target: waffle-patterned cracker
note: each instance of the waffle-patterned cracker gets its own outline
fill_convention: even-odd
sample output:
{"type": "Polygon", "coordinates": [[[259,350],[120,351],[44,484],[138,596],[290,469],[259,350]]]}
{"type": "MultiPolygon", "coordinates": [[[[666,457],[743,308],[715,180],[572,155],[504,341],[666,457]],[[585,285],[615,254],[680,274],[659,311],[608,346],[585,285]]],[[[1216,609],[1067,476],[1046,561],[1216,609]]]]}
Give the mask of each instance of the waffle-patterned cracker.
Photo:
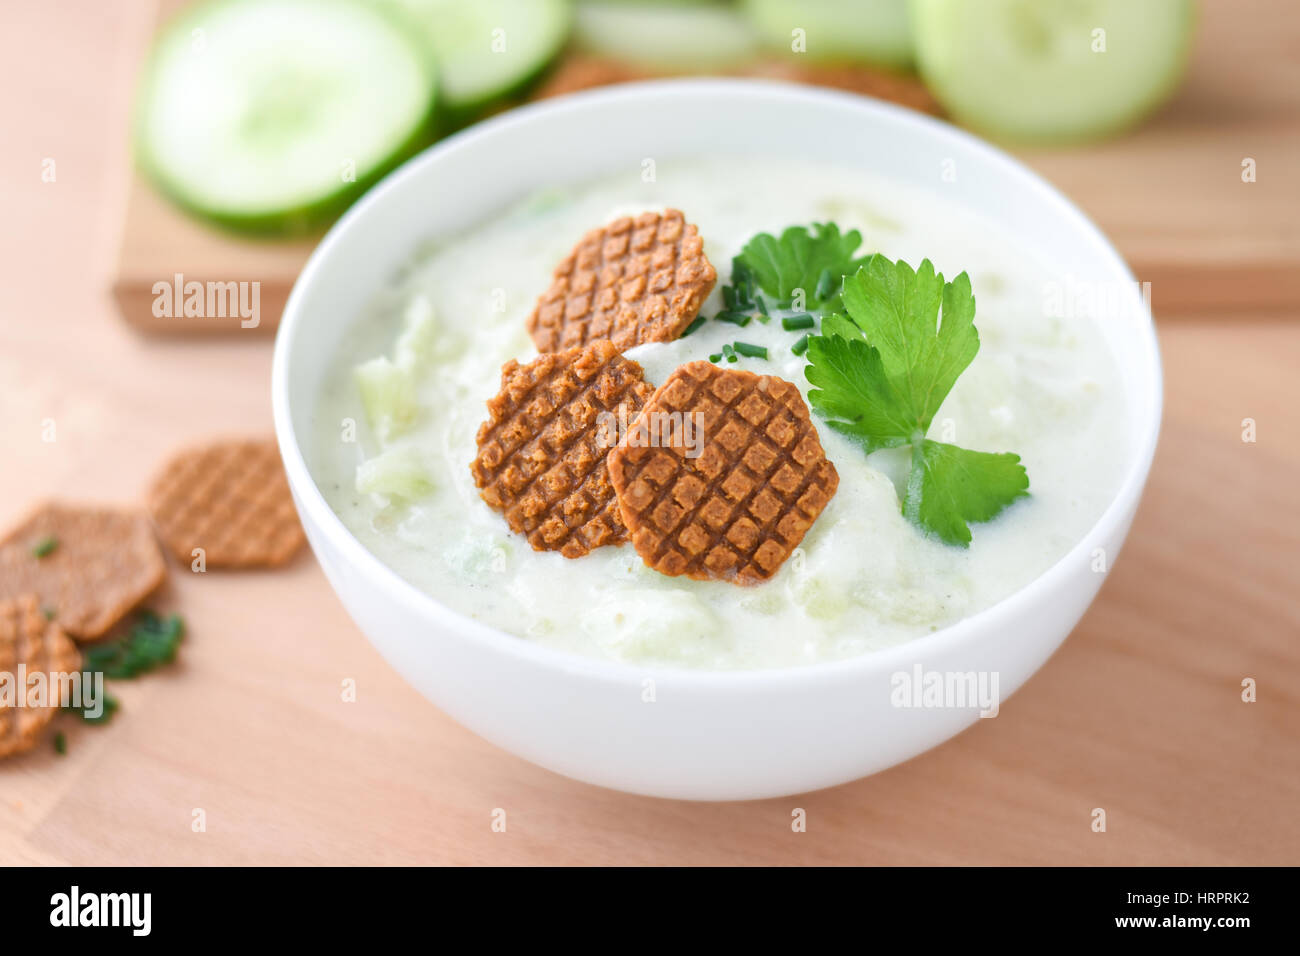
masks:
{"type": "Polygon", "coordinates": [[[477,436],[478,454],[469,467],[485,502],[503,513],[511,529],[526,535],[535,550],[555,550],[572,559],[586,554],[595,547],[625,542],[627,536],[606,468],[606,457],[618,440],[616,421],[632,422],[652,391],[636,362],[623,358],[613,343],[601,340],[589,346],[543,355],[524,366],[512,359],[503,366],[500,392],[488,402],[489,420],[481,426],[477,436]]]}
{"type": "Polygon", "coordinates": [[[34,593],[42,606],[52,611],[63,630],[79,639],[91,639],[102,635],[162,582],[166,573],[166,565],[146,515],[137,511],[46,503],[35,510],[0,541],[0,601],[34,593]]]}
{"type": "Polygon", "coordinates": [[[610,340],[621,352],[645,342],[676,340],[695,317],[717,281],[716,270],[706,257],[696,226],[687,224],[680,210],[668,209],[663,214],[648,212],[634,218],[623,217],[587,233],[570,254],[556,267],[552,284],[540,298],[526,325],[539,351],[550,352],[580,346],[596,340],[610,340]]]}
{"type": "Polygon", "coordinates": [[[80,669],[80,654],[56,621],[45,619],[37,594],[27,594],[19,597],[0,600],[0,672],[9,676],[12,695],[0,696],[0,758],[28,750],[38,742],[41,732],[52,720],[61,705],[58,696],[61,675],[73,673],[80,669]],[[43,699],[30,697],[29,688],[35,694],[32,676],[38,672],[46,674],[43,699]],[[17,683],[21,665],[25,680],[24,684],[17,683]]]}
{"type": "Polygon", "coordinates": [[[839,475],[824,453],[803,398],[794,384],[777,377],[721,368],[699,360],[679,367],[652,396],[622,443],[609,455],[608,468],[634,546],[647,565],[667,575],[724,580],[747,586],[770,578],[788,557],[835,494],[839,475]],[[684,427],[674,431],[656,424],[692,416],[702,430],[702,440],[690,440],[684,427]],[[673,440],[654,445],[655,437],[666,435],[673,440]]]}
{"type": "Polygon", "coordinates": [[[275,443],[269,440],[232,440],[184,450],[163,466],[150,491],[147,504],[162,538],[177,559],[188,566],[194,558],[194,549],[203,549],[206,566],[237,568],[281,565],[293,555],[305,541],[275,443]]]}

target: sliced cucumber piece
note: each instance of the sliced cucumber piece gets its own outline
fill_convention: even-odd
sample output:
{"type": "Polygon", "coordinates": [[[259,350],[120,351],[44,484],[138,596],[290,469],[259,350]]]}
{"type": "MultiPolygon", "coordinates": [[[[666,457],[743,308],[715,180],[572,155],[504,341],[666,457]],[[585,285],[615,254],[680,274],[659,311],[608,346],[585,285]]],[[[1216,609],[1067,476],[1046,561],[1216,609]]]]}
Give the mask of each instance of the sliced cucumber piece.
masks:
{"type": "Polygon", "coordinates": [[[413,371],[408,365],[394,363],[385,356],[378,356],[355,367],[354,374],[367,420],[381,442],[385,443],[409,427],[415,420],[419,411],[413,371]]]}
{"type": "Polygon", "coordinates": [[[700,5],[657,5],[646,2],[612,2],[608,0],[585,0],[577,6],[575,37],[578,44],[588,51],[652,69],[696,71],[729,67],[752,57],[759,49],[758,37],[748,20],[728,7],[700,5]]]}
{"type": "Polygon", "coordinates": [[[439,351],[439,327],[429,300],[422,295],[416,295],[405,309],[403,329],[397,340],[394,351],[395,360],[398,365],[422,373],[439,351]]]}
{"type": "Polygon", "coordinates": [[[142,80],[136,122],[136,152],[142,167],[164,192],[190,210],[232,227],[269,232],[296,232],[311,229],[338,212],[380,176],[430,139],[436,78],[420,46],[404,37],[400,23],[368,5],[340,0],[217,0],[187,10],[165,27],[156,42],[142,80]]]}
{"type": "Polygon", "coordinates": [[[565,45],[572,25],[572,9],[568,0],[384,0],[417,26],[420,34],[435,58],[439,71],[444,127],[455,127],[469,121],[498,101],[519,94],[541,75],[565,45]]]}
{"type": "Polygon", "coordinates": [[[773,49],[820,61],[861,60],[884,66],[899,68],[910,65],[913,55],[908,0],[745,0],[744,7],[765,43],[773,49]],[[803,51],[796,50],[796,41],[802,41],[803,51]]]}
{"type": "Polygon", "coordinates": [[[1019,141],[1066,142],[1099,137],[1131,125],[1171,95],[1185,69],[1195,18],[1192,0],[1044,0],[913,0],[912,16],[919,67],[933,94],[957,119],[990,135],[1019,141]]]}
{"type": "Polygon", "coordinates": [[[358,493],[375,494],[412,501],[430,494],[435,489],[428,468],[417,451],[407,446],[389,449],[365,461],[356,468],[356,486],[358,493]]]}

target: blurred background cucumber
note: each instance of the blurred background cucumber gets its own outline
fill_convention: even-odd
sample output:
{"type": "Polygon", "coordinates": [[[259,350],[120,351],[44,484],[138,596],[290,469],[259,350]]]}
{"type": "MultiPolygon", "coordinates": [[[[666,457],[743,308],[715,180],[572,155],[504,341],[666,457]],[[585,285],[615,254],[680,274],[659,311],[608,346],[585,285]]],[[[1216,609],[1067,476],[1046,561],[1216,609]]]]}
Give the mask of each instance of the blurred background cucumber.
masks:
{"type": "Polygon", "coordinates": [[[782,50],[798,55],[793,49],[802,38],[807,57],[817,60],[859,60],[884,66],[900,68],[909,66],[913,59],[913,44],[907,0],[744,0],[742,7],[751,18],[770,50],[782,50]],[[802,37],[795,36],[795,30],[802,31],[802,37]]]}
{"type": "Polygon", "coordinates": [[[1196,11],[1189,0],[912,0],[911,12],[917,63],[932,93],[957,120],[991,136],[1022,142],[1065,143],[1099,138],[1134,124],[1172,94],[1186,70],[1196,11]]]}
{"type": "Polygon", "coordinates": [[[320,229],[388,170],[444,134],[533,97],[648,76],[712,74],[770,76],[835,86],[939,111],[995,140],[1063,145],[1101,138],[1135,124],[1169,97],[1183,76],[1196,20],[1194,0],[482,0],[199,0],[166,24],[157,37],[138,94],[135,143],[138,163],[165,195],[201,218],[242,231],[287,235],[320,229]]]}
{"type": "Polygon", "coordinates": [[[441,95],[439,127],[447,132],[475,120],[501,102],[526,91],[559,55],[570,35],[573,10],[568,0],[373,0],[391,6],[416,29],[417,39],[425,45],[439,76],[441,95]]]}

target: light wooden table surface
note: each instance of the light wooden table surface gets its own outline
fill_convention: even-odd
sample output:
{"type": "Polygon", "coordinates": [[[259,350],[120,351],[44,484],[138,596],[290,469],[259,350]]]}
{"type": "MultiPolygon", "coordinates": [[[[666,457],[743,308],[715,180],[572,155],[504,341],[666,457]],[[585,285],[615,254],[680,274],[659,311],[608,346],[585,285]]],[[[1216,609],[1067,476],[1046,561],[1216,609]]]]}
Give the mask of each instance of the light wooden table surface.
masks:
{"type": "MultiPolygon", "coordinates": [[[[1300,457],[1300,315],[1260,309],[1158,318],[1167,375],[1166,421],[1154,472],[1126,550],[1096,603],[1064,648],[992,719],[912,762],[851,785],[795,798],[743,804],[701,805],[630,797],[576,783],[531,766],[479,740],[436,711],[387,668],[346,616],[308,553],[275,574],[175,574],[163,601],[183,612],[191,627],[178,667],[116,688],[125,706],[106,728],[62,720],[70,751],[60,758],[48,747],[0,764],[0,863],[1049,863],[1192,864],[1300,862],[1300,503],[1296,500],[1300,457]],[[492,833],[489,814],[499,806],[510,814],[507,833],[492,833]],[[1099,835],[1089,827],[1092,808],[1106,808],[1109,830],[1099,835]],[[1258,703],[1240,701],[1242,678],[1258,680],[1258,703]],[[792,807],[808,811],[807,833],[790,832],[792,807]],[[356,679],[357,703],[340,702],[342,679],[356,679]],[[1257,421],[1258,442],[1242,443],[1242,419],[1257,421]],[[206,833],[191,832],[193,809],[206,811],[206,833]]],[[[172,341],[143,338],[122,324],[107,294],[126,188],[125,115],[150,16],[147,4],[56,2],[7,9],[0,72],[5,107],[0,139],[0,524],[7,524],[39,496],[135,501],[159,460],[180,442],[214,433],[270,431],[267,337],[172,341]],[[56,160],[57,182],[40,181],[44,158],[56,160]],[[41,442],[41,422],[57,422],[57,442],[41,442]]],[[[1217,74],[1201,63],[1177,105],[1128,144],[1187,182],[1176,151],[1155,146],[1187,135],[1220,139],[1229,177],[1242,156],[1260,152],[1261,189],[1270,176],[1297,176],[1295,90],[1273,91],[1268,58],[1243,56],[1217,74]]],[[[1122,208],[1105,181],[1094,192],[1066,189],[1105,226],[1122,208]]],[[[1182,210],[1204,253],[1213,248],[1215,216],[1182,210]]],[[[1249,220],[1222,237],[1224,244],[1258,241],[1249,220]]],[[[1121,214],[1140,224],[1142,208],[1123,203],[1121,214]]],[[[1266,25],[1294,37],[1295,19],[1266,25]]]]}

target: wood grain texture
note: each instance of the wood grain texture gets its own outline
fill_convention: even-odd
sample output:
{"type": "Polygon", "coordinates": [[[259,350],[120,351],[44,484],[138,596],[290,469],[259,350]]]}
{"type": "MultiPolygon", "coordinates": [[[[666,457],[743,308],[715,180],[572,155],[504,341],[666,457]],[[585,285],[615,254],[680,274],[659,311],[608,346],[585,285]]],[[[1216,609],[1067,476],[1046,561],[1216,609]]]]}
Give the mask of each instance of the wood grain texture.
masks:
{"type": "MultiPolygon", "coordinates": [[[[175,669],[119,686],[123,707],[110,726],[95,728],[64,720],[68,755],[45,748],[0,764],[0,864],[285,863],[1104,863],[1127,864],[1300,863],[1300,586],[1300,505],[1294,492],[1300,461],[1300,328],[1294,310],[1187,317],[1164,311],[1159,326],[1167,373],[1166,422],[1150,485],[1124,553],[1094,606],[1062,650],[992,719],[905,765],[844,787],[784,800],[706,805],[628,797],[559,778],[495,749],[434,710],[383,663],[347,618],[309,554],[271,573],[193,575],[176,570],[158,605],[183,611],[192,628],[175,669]],[[1108,833],[1090,832],[1092,808],[1108,810],[1108,833]],[[1240,681],[1259,681],[1258,703],[1240,702],[1240,681]],[[808,833],[790,832],[793,807],[808,811],[808,833]],[[492,833],[489,814],[507,810],[507,833],[492,833]],[[1258,442],[1241,442],[1241,421],[1257,421],[1258,442]],[[356,704],[339,700],[344,678],[357,682],[356,704]],[[207,833],[191,832],[193,809],[207,812],[207,833]]],[[[0,263],[0,525],[15,519],[38,494],[102,501],[138,501],[154,469],[178,445],[213,433],[264,433],[269,427],[269,340],[252,334],[192,341],[138,336],[118,320],[108,293],[127,170],[124,116],[151,14],[137,3],[83,4],[60,0],[11,10],[0,65],[1,89],[30,91],[11,105],[0,162],[0,263]],[[41,183],[41,159],[57,159],[57,183],[41,183]],[[44,420],[56,422],[57,441],[40,440],[44,420]]],[[[1245,212],[1215,205],[1223,243],[1250,245],[1245,212]]],[[[1266,103],[1251,120],[1269,123],[1277,103],[1266,103]]],[[[1220,101],[1238,95],[1226,85],[1211,92],[1220,101]]],[[[1084,206],[1110,199],[1080,193],[1084,206]]],[[[1207,226],[1188,208],[1188,227],[1207,226]]]]}

